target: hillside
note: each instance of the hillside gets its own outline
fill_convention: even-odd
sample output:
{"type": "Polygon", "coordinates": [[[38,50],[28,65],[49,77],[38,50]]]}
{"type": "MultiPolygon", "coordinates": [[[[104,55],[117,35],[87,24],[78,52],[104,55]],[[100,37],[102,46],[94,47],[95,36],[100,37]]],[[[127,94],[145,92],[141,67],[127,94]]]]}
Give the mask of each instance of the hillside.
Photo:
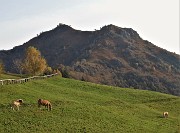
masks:
{"type": "Polygon", "coordinates": [[[20,46],[15,47],[11,50],[4,51],[0,51],[0,59],[2,59],[5,65],[6,71],[13,72],[17,72],[13,63],[14,60],[23,58],[25,49],[29,46],[33,46],[38,48],[47,61],[50,66],[54,68],[60,68],[60,66],[65,66],[69,73],[71,77],[77,79],[97,83],[108,85],[131,88],[140,89],[151,90],[171,94],[180,96],[180,55],[173,53],[167,51],[163,49],[156,46],[150,42],[141,38],[137,32],[130,28],[123,28],[113,25],[108,25],[103,27],[99,30],[93,31],[84,31],[76,30],[69,26],[60,23],[57,27],[50,31],[44,32],[37,36],[20,46]]]}
{"type": "Polygon", "coordinates": [[[88,132],[97,133],[101,132],[106,133],[112,132],[123,133],[150,133],[154,132],[159,133],[180,133],[180,98],[175,96],[168,95],[150,91],[136,90],[125,88],[120,88],[101,85],[68,79],[65,79],[58,76],[49,79],[32,81],[24,84],[0,86],[0,133],[12,132],[14,133],[18,132],[22,133],[35,132],[56,132],[60,133],[71,132],[88,132]],[[53,110],[50,112],[44,109],[40,111],[37,106],[37,99],[42,98],[50,100],[53,106],[53,110]],[[23,98],[24,102],[19,111],[14,111],[10,109],[9,104],[13,99],[23,98]],[[169,118],[162,118],[162,111],[169,111],[169,118]]]}

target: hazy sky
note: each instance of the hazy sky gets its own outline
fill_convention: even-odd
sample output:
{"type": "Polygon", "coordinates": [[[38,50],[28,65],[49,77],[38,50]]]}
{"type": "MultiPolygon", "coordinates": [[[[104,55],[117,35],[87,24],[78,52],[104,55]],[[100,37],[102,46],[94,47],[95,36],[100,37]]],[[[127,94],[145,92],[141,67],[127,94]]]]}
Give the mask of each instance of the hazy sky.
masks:
{"type": "Polygon", "coordinates": [[[180,54],[179,39],[179,0],[0,0],[0,50],[5,49],[11,49],[15,46],[21,45],[29,40],[34,37],[41,32],[44,31],[50,30],[55,27],[60,23],[70,25],[74,28],[80,30],[89,30],[100,29],[103,25],[113,24],[117,26],[122,27],[132,28],[137,31],[142,38],[151,42],[156,45],[169,51],[174,52],[180,54]]]}

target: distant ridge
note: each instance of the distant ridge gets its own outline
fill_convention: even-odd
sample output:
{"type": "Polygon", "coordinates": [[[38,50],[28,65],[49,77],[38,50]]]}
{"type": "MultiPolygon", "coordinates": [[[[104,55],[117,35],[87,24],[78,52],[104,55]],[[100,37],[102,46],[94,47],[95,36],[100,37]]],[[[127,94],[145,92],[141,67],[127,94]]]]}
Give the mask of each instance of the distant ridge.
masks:
{"type": "Polygon", "coordinates": [[[52,30],[44,32],[37,36],[20,46],[17,46],[11,50],[4,51],[0,51],[0,59],[2,59],[5,65],[6,71],[12,72],[16,72],[13,66],[13,60],[23,58],[25,49],[29,46],[33,46],[37,48],[45,58],[50,66],[54,68],[59,68],[63,66],[70,73],[70,77],[81,80],[108,85],[132,88],[139,89],[151,90],[180,96],[180,55],[173,53],[163,49],[156,46],[150,42],[141,38],[137,32],[130,28],[122,28],[111,24],[103,27],[99,30],[93,31],[82,31],[74,29],[70,26],[64,24],[60,24],[52,30]]]}

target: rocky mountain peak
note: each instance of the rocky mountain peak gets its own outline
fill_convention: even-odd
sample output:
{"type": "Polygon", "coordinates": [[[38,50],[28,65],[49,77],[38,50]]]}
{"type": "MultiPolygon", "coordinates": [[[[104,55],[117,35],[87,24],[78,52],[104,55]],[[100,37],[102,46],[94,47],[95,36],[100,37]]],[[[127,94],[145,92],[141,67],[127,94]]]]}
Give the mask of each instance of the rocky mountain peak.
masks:
{"type": "Polygon", "coordinates": [[[66,24],[59,23],[57,26],[57,29],[64,29],[68,30],[69,29],[73,29],[70,25],[66,25],[66,24]]]}
{"type": "Polygon", "coordinates": [[[61,32],[59,33],[68,31],[72,31],[76,30],[72,28],[71,25],[67,25],[62,23],[59,23],[55,28],[50,31],[54,34],[54,33],[58,33],[61,32]]]}
{"type": "Polygon", "coordinates": [[[131,28],[122,28],[111,24],[109,25],[102,27],[100,31],[105,32],[110,32],[116,35],[126,39],[140,39],[140,37],[138,33],[134,30],[131,28]]]}

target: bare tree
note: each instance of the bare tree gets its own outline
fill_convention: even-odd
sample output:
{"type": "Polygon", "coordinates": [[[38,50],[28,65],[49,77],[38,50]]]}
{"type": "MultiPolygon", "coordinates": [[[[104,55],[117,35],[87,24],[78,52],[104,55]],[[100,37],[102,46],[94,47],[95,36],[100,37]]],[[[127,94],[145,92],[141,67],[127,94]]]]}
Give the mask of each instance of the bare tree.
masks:
{"type": "Polygon", "coordinates": [[[19,73],[21,76],[23,71],[23,67],[22,60],[20,59],[15,59],[17,60],[13,60],[14,65],[17,72],[19,72],[19,73]]]}

